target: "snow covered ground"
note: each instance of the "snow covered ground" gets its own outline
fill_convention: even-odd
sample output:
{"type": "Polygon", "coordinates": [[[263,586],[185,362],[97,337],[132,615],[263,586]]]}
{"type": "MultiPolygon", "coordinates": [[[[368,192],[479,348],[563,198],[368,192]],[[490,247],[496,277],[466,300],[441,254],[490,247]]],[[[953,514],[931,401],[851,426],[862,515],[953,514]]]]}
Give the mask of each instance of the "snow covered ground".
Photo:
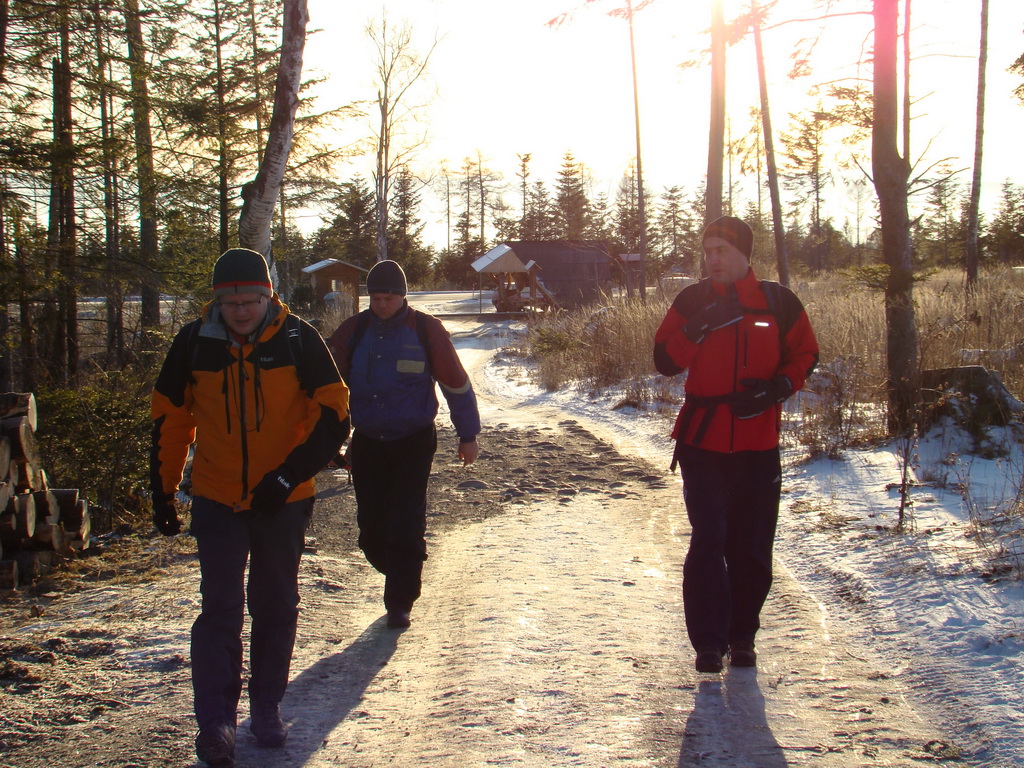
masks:
{"type": "MultiPolygon", "coordinates": [[[[842,460],[808,459],[799,448],[786,449],[783,505],[776,548],[778,567],[790,570],[821,603],[834,622],[841,621],[890,665],[887,673],[907,686],[922,715],[955,737],[970,765],[999,767],[1024,765],[1024,594],[1012,557],[1021,539],[1013,518],[1000,522],[1000,540],[991,540],[991,526],[976,526],[971,516],[990,516],[1015,499],[1022,480],[1021,434],[1008,429],[992,430],[988,442],[1004,450],[998,458],[984,458],[968,453],[969,439],[951,426],[929,434],[912,452],[909,524],[905,532],[895,533],[900,500],[901,461],[895,444],[847,450],[842,460]]],[[[550,404],[617,446],[621,452],[638,454],[660,465],[670,461],[669,417],[631,408],[615,408],[622,394],[610,390],[593,397],[575,391],[545,392],[534,385],[519,361],[498,354],[487,364],[488,385],[536,408],[550,404]]],[[[409,296],[413,305],[432,312],[458,311],[435,296],[409,296]]],[[[473,355],[473,341],[464,337],[458,345],[464,358],[473,355]]],[[[495,340],[481,336],[479,354],[494,351],[495,340]]],[[[477,300],[460,297],[470,312],[477,300]]]]}

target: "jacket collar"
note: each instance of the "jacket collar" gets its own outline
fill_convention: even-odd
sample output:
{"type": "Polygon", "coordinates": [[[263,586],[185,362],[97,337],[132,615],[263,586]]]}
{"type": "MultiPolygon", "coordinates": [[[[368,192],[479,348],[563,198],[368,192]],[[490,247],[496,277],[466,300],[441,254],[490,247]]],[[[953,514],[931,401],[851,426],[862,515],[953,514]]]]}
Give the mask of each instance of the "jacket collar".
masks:
{"type": "Polygon", "coordinates": [[[756,289],[756,287],[760,282],[756,276],[752,267],[749,267],[745,276],[734,283],[727,285],[711,281],[712,286],[717,295],[724,295],[733,285],[739,295],[745,295],[756,289]]]}
{"type": "Polygon", "coordinates": [[[199,333],[200,337],[229,341],[233,346],[239,347],[246,343],[252,343],[270,338],[277,330],[289,312],[288,307],[281,300],[276,292],[270,299],[270,304],[263,322],[248,339],[241,339],[231,332],[224,322],[219,303],[215,300],[209,301],[203,308],[199,333]]]}

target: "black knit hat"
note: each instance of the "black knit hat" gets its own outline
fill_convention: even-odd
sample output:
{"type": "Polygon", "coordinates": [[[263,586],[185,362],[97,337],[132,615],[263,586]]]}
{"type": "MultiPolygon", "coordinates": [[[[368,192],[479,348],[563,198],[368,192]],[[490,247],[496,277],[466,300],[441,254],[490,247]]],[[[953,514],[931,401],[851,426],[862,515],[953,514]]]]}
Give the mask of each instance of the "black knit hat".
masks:
{"type": "Polygon", "coordinates": [[[226,294],[243,293],[250,293],[273,296],[273,287],[269,274],[267,263],[261,254],[253,250],[241,248],[233,248],[224,252],[217,261],[214,267],[212,281],[214,297],[218,298],[226,294]]]}
{"type": "Polygon", "coordinates": [[[709,224],[704,231],[702,238],[702,242],[709,237],[719,237],[730,243],[740,251],[749,259],[752,253],[753,245],[753,234],[751,228],[741,219],[731,216],[722,216],[709,224]]]}
{"type": "Polygon", "coordinates": [[[397,262],[390,260],[386,260],[376,263],[370,270],[366,279],[367,294],[382,293],[388,293],[403,296],[407,296],[407,282],[405,274],[401,267],[397,262]]]}

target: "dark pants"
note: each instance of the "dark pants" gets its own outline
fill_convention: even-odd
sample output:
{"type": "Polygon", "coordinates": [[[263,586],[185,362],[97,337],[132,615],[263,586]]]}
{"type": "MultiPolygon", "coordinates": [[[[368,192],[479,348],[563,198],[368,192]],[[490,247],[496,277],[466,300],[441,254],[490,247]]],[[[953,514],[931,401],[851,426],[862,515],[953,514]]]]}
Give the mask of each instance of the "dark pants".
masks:
{"type": "Polygon", "coordinates": [[[752,642],[760,626],[759,614],[769,592],[772,581],[772,553],[780,499],[781,467],[778,449],[727,454],[681,446],[679,455],[682,471],[685,506],[692,531],[683,573],[684,610],[689,640],[696,650],[726,650],[730,643],[752,642]]]}
{"type": "Polygon", "coordinates": [[[193,499],[191,531],[197,539],[201,572],[202,611],[192,627],[191,654],[195,712],[200,730],[221,722],[236,725],[236,711],[242,688],[242,650],[243,604],[247,604],[251,625],[249,700],[280,702],[286,689],[297,624],[299,599],[297,579],[305,532],[313,509],[313,497],[289,504],[274,514],[255,516],[248,512],[236,513],[229,507],[199,496],[193,499]],[[247,589],[245,583],[246,562],[250,559],[247,589]]]}
{"type": "Polygon", "coordinates": [[[370,564],[385,576],[384,603],[387,610],[408,611],[420,595],[423,562],[426,558],[426,492],[433,459],[437,444],[435,429],[432,425],[409,436],[395,440],[383,441],[374,440],[356,431],[352,437],[350,463],[357,504],[357,520],[359,528],[359,545],[370,564]]]}

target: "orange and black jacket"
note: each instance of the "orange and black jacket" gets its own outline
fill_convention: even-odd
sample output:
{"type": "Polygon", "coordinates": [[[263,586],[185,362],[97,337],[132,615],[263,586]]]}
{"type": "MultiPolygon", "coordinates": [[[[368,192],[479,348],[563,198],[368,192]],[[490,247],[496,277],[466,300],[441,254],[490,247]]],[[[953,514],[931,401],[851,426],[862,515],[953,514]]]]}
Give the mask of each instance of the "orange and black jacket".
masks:
{"type": "Polygon", "coordinates": [[[203,317],[183,327],[174,339],[154,388],[152,406],[151,490],[155,498],[172,496],[178,490],[191,443],[195,443],[191,477],[192,493],[244,511],[249,506],[251,490],[270,471],[287,464],[298,482],[288,501],[297,501],[315,494],[313,478],[336,454],[349,433],[348,391],[319,332],[288,310],[275,294],[265,324],[252,341],[239,342],[227,332],[215,301],[204,307],[203,317]]]}
{"type": "Polygon", "coordinates": [[[778,284],[770,284],[771,296],[766,293],[767,287],[750,272],[734,284],[744,312],[740,322],[713,331],[699,344],[692,342],[683,331],[684,324],[698,311],[724,293],[728,287],[706,279],[685,288],[677,295],[655,335],[654,360],[657,370],[664,375],[673,376],[686,371],[685,400],[671,435],[681,443],[712,451],[729,453],[750,450],[768,450],[778,446],[782,405],[778,404],[755,417],[744,419],[734,417],[728,405],[730,395],[743,389],[740,381],[747,378],[770,379],[782,374],[789,379],[793,392],[799,391],[817,363],[819,348],[803,305],[792,291],[778,284]]]}

